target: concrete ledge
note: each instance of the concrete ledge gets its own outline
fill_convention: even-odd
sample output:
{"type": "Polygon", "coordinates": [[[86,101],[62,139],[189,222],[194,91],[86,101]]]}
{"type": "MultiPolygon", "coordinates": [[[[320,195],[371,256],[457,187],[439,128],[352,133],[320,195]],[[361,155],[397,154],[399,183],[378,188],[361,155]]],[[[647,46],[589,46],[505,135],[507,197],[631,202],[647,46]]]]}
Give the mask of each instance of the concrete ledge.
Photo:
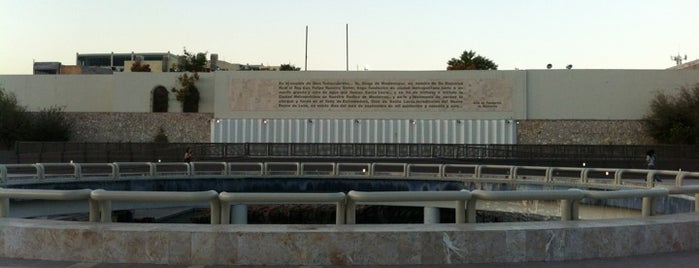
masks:
{"type": "Polygon", "coordinates": [[[416,225],[391,224],[381,225],[227,225],[98,223],[0,218],[0,256],[10,258],[109,263],[143,263],[181,265],[398,265],[552,261],[631,256],[657,253],[699,250],[699,213],[687,213],[645,218],[585,221],[416,225]]]}

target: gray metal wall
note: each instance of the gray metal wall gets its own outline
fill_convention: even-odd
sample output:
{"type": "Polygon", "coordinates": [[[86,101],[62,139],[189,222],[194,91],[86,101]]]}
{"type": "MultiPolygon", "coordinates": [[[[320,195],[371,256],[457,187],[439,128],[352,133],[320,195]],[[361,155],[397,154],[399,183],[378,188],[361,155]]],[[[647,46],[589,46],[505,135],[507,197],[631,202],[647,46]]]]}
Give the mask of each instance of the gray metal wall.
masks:
{"type": "Polygon", "coordinates": [[[211,123],[211,132],[212,142],[223,142],[240,143],[244,142],[313,143],[420,143],[427,144],[431,143],[440,144],[516,144],[516,122],[512,120],[449,120],[427,119],[213,119],[211,123]]]}

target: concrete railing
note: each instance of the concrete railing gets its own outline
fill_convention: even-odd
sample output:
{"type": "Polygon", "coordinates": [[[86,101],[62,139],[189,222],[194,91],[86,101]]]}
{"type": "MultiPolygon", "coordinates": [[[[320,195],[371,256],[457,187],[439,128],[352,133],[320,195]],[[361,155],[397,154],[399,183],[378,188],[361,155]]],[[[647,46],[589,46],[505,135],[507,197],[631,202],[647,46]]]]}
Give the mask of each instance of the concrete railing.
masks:
{"type": "Polygon", "coordinates": [[[77,200],[83,200],[89,202],[89,208],[91,217],[96,211],[95,203],[91,202],[90,196],[93,191],[89,189],[69,190],[49,190],[27,189],[10,189],[0,188],[0,217],[8,217],[10,210],[10,198],[17,199],[27,199],[50,200],[62,201],[77,200]]]}
{"type": "MultiPolygon", "coordinates": [[[[132,202],[185,202],[189,203],[196,202],[209,202],[211,214],[210,219],[210,224],[216,224],[220,223],[220,205],[217,192],[212,190],[196,192],[165,192],[143,191],[107,191],[101,190],[95,190],[90,193],[90,200],[96,201],[99,206],[100,222],[112,222],[112,211],[111,204],[113,201],[132,202]]],[[[95,212],[91,210],[90,221],[95,221],[97,217],[91,213],[95,212]]]]}
{"type": "Polygon", "coordinates": [[[471,198],[471,193],[464,190],[462,191],[431,191],[391,192],[375,192],[353,191],[348,191],[347,213],[347,224],[356,224],[356,204],[361,203],[366,204],[410,202],[425,202],[446,201],[453,202],[455,209],[455,223],[465,223],[465,202],[471,198]]]}
{"type": "Polygon", "coordinates": [[[160,177],[200,177],[223,176],[297,176],[352,177],[389,177],[415,179],[433,179],[461,181],[469,179],[480,180],[525,180],[529,182],[560,184],[587,184],[644,188],[650,188],[657,184],[653,180],[654,176],[675,177],[672,185],[679,186],[685,185],[685,181],[690,178],[699,179],[699,172],[634,169],[517,166],[499,165],[424,164],[390,163],[346,163],[324,162],[259,162],[243,163],[211,162],[193,162],[189,163],[177,162],[116,162],[114,163],[68,163],[0,164],[0,186],[33,182],[40,182],[45,180],[60,181],[82,180],[87,178],[102,179],[114,179],[160,177]],[[637,176],[628,179],[629,174],[637,176]],[[558,173],[571,174],[575,175],[559,175],[558,173]]]}
{"type": "Polygon", "coordinates": [[[233,223],[242,224],[247,224],[247,205],[256,204],[271,204],[275,205],[284,204],[334,204],[336,207],[336,224],[345,224],[345,210],[346,198],[345,194],[340,192],[336,193],[233,193],[223,192],[219,194],[219,198],[221,205],[221,223],[226,224],[230,223],[231,215],[231,205],[234,205],[233,223]]]}
{"type": "MultiPolygon", "coordinates": [[[[489,191],[475,190],[471,192],[465,191],[375,192],[350,191],[346,195],[342,193],[230,193],[226,192],[218,193],[214,190],[194,192],[169,192],[137,191],[73,190],[7,189],[0,188],[0,217],[8,217],[10,209],[9,198],[22,199],[59,200],[84,200],[89,203],[89,221],[112,222],[111,202],[181,202],[186,203],[209,202],[211,214],[210,219],[211,224],[230,223],[230,206],[257,204],[336,204],[336,224],[354,224],[356,220],[356,204],[387,204],[416,206],[426,208],[434,207],[436,202],[445,202],[451,204],[446,206],[455,208],[455,223],[476,223],[476,205],[481,201],[560,200],[561,220],[578,220],[577,204],[582,198],[598,199],[643,198],[642,213],[644,217],[652,216],[653,200],[659,197],[666,197],[672,194],[693,194],[699,198],[699,186],[685,186],[683,187],[623,190],[613,191],[585,191],[577,189],[564,190],[512,191],[489,191]]],[[[238,210],[233,223],[247,224],[246,210],[238,210]]],[[[699,212],[699,201],[695,206],[695,211],[699,212]]]]}

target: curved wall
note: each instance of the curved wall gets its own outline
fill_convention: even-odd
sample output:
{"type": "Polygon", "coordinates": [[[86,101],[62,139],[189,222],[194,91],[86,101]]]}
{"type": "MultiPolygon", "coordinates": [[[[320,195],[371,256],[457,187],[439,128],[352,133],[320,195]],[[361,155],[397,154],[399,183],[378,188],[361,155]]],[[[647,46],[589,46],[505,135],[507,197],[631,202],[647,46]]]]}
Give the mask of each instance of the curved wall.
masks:
{"type": "Polygon", "coordinates": [[[664,216],[618,220],[476,224],[387,225],[249,225],[133,224],[115,223],[109,224],[1,218],[0,223],[0,256],[14,258],[109,263],[149,263],[175,265],[410,265],[553,261],[630,256],[657,253],[699,250],[699,213],[687,213],[664,216]]]}

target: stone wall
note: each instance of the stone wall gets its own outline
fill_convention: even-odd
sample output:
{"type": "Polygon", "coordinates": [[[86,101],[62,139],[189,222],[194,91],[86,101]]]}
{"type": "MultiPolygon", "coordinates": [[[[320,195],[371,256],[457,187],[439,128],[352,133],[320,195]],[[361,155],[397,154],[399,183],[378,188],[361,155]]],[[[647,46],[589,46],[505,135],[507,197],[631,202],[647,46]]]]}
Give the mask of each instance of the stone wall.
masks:
{"type": "Polygon", "coordinates": [[[205,143],[210,142],[210,121],[214,115],[210,113],[79,113],[69,112],[65,115],[75,122],[74,132],[70,141],[81,142],[153,142],[161,127],[169,141],[179,143],[205,143]]]}
{"type": "MultiPolygon", "coordinates": [[[[211,141],[211,127],[210,122],[213,117],[212,113],[75,113],[67,112],[68,118],[75,120],[75,129],[71,141],[80,142],[152,142],[162,127],[170,142],[206,143],[211,141]]],[[[635,120],[519,120],[517,127],[517,144],[566,144],[589,145],[638,145],[655,144],[654,140],[646,134],[641,121],[635,120]]]]}
{"type": "Polygon", "coordinates": [[[638,120],[522,120],[518,122],[517,132],[517,144],[565,144],[588,145],[638,145],[655,144],[654,140],[645,133],[642,122],[638,120]]]}
{"type": "Polygon", "coordinates": [[[25,259],[101,263],[143,263],[173,265],[258,265],[315,266],[390,265],[403,266],[484,263],[559,261],[630,256],[670,252],[692,251],[699,249],[699,213],[685,213],[641,218],[601,220],[462,224],[286,225],[268,224],[260,225],[150,224],[116,223],[102,224],[79,222],[0,218],[0,256],[25,259]]]}

